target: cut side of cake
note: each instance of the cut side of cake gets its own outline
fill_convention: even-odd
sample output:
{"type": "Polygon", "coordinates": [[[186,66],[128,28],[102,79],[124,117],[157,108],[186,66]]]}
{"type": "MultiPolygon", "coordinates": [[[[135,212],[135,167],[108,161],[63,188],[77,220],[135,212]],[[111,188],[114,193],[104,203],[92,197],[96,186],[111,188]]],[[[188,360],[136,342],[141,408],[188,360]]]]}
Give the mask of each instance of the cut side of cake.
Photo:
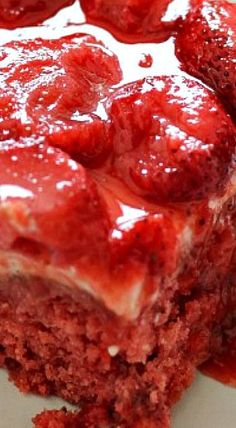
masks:
{"type": "MultiPolygon", "coordinates": [[[[8,370],[10,377],[22,392],[59,396],[82,409],[74,414],[64,410],[45,413],[34,418],[36,428],[96,428],[169,428],[171,408],[194,379],[196,367],[225,349],[225,331],[230,336],[235,328],[236,293],[235,284],[236,183],[235,160],[236,134],[235,123],[216,93],[198,80],[175,67],[168,73],[157,73],[127,81],[120,57],[96,36],[78,25],[76,32],[53,38],[14,39],[0,46],[0,161],[0,365],[8,370]]],[[[186,22],[178,18],[180,35],[186,22]]],[[[123,1],[124,5],[132,9],[134,3],[123,1]]],[[[87,2],[99,5],[106,2],[87,2]]]]}

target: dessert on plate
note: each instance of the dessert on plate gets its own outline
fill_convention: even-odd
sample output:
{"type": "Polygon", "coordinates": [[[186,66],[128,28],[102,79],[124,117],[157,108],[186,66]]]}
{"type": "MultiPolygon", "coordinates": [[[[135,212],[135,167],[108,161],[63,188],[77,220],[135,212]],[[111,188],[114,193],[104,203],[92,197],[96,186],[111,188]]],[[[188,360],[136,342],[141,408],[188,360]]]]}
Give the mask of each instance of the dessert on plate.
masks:
{"type": "MultiPolygon", "coordinates": [[[[81,408],[72,414],[65,410],[45,412],[33,419],[36,428],[65,427],[169,428],[171,408],[194,379],[196,368],[211,358],[224,352],[228,341],[234,342],[236,297],[235,288],[236,178],[235,159],[236,141],[234,92],[235,76],[236,7],[224,1],[193,1],[178,9],[176,1],[158,1],[126,0],[111,2],[107,0],[87,1],[75,2],[68,9],[71,21],[56,31],[57,16],[36,27],[12,31],[13,26],[40,24],[43,19],[38,5],[31,0],[33,21],[15,21],[0,23],[3,42],[0,47],[0,269],[0,365],[8,370],[10,377],[22,392],[59,396],[81,408]],[[136,61],[142,52],[149,59],[151,49],[152,59],[143,67],[136,61]],[[75,17],[83,11],[85,15],[82,22],[75,17]]],[[[73,2],[54,2],[55,11],[73,2]]],[[[28,2],[19,1],[22,11],[28,2]]]]}

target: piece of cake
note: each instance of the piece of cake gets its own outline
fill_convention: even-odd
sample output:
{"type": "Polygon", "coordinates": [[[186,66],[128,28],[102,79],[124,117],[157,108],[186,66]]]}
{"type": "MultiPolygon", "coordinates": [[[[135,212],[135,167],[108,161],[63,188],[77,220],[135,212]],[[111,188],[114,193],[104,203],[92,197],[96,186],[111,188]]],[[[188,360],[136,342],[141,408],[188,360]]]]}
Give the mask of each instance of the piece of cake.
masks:
{"type": "Polygon", "coordinates": [[[51,39],[13,40],[0,47],[0,160],[0,365],[8,369],[11,378],[22,391],[59,396],[81,407],[81,412],[68,414],[65,410],[45,413],[35,418],[36,428],[116,428],[166,428],[170,426],[170,409],[194,379],[196,367],[224,348],[225,327],[229,333],[235,326],[234,314],[236,305],[235,273],[236,193],[235,156],[236,139],[235,124],[216,93],[194,78],[174,66],[170,73],[156,73],[127,83],[122,60],[93,35],[86,34],[81,27],[76,33],[51,39]]]}

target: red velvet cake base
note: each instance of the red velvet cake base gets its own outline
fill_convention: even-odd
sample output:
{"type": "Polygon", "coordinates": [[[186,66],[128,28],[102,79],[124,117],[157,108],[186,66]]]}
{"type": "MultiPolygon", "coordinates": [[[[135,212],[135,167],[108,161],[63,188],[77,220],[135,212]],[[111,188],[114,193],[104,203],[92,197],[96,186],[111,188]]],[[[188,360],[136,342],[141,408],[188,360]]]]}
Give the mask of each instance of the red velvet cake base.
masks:
{"type": "MultiPolygon", "coordinates": [[[[109,416],[108,412],[103,408],[96,407],[91,406],[91,408],[87,409],[86,408],[86,412],[69,412],[64,408],[58,411],[47,411],[37,416],[33,419],[34,425],[35,423],[35,428],[87,428],[94,427],[99,428],[104,427],[115,428],[118,426],[112,420],[109,416]]],[[[169,417],[166,413],[165,409],[161,409],[159,415],[159,419],[137,419],[132,426],[138,428],[158,428],[169,427],[169,417]]],[[[127,427],[131,427],[131,425],[125,423],[125,425],[119,425],[119,427],[123,426],[127,427]]]]}
{"type": "Polygon", "coordinates": [[[159,427],[164,428],[169,426],[169,409],[181,395],[183,391],[193,380],[195,368],[212,354],[220,350],[222,336],[221,325],[232,294],[227,283],[206,288],[199,286],[186,297],[176,294],[172,301],[163,301],[162,307],[156,306],[144,312],[136,322],[125,322],[109,312],[82,292],[75,292],[73,296],[65,294],[60,285],[49,283],[36,278],[27,279],[13,278],[9,279],[3,278],[0,287],[0,364],[8,369],[10,377],[23,392],[34,392],[44,395],[56,395],[81,406],[84,412],[76,416],[61,414],[49,414],[36,418],[36,427],[113,427],[159,427]],[[93,408],[98,408],[95,421],[93,408]],[[56,418],[60,422],[46,422],[56,418]],[[164,317],[156,315],[162,313],[164,317]]]}

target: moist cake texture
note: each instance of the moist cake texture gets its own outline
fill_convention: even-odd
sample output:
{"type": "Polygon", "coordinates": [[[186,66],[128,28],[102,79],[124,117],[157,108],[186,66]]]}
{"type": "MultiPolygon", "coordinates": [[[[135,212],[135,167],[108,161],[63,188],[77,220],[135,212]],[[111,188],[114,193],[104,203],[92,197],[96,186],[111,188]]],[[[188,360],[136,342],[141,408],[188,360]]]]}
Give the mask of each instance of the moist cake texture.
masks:
{"type": "MultiPolygon", "coordinates": [[[[59,15],[40,26],[12,31],[15,26],[39,24],[62,7],[73,2],[55,2],[55,10],[47,16],[27,11],[27,22],[14,20],[10,22],[0,14],[0,22],[2,38],[0,49],[0,335],[0,365],[8,370],[10,377],[22,392],[59,396],[81,408],[73,414],[65,410],[42,413],[33,420],[36,428],[118,428],[169,428],[171,408],[194,379],[196,368],[213,356],[224,352],[227,339],[234,343],[236,295],[235,291],[236,201],[235,147],[236,143],[234,100],[229,106],[229,84],[234,86],[235,38],[235,7],[223,1],[192,1],[174,10],[173,1],[124,0],[112,3],[104,0],[73,3],[65,10],[65,19],[56,30],[59,15]],[[215,59],[220,36],[224,38],[222,49],[225,66],[224,79],[215,59]],[[196,25],[200,35],[193,56],[190,49],[196,25]],[[193,28],[184,43],[188,22],[193,28]],[[211,60],[206,47],[211,38],[211,60]],[[149,59],[143,68],[143,53],[149,59]],[[231,44],[224,40],[228,30],[231,44]],[[200,65],[195,62],[201,57],[200,65]]],[[[19,1],[23,15],[27,2],[19,1]]],[[[9,4],[12,15],[16,6],[9,4]]]]}

